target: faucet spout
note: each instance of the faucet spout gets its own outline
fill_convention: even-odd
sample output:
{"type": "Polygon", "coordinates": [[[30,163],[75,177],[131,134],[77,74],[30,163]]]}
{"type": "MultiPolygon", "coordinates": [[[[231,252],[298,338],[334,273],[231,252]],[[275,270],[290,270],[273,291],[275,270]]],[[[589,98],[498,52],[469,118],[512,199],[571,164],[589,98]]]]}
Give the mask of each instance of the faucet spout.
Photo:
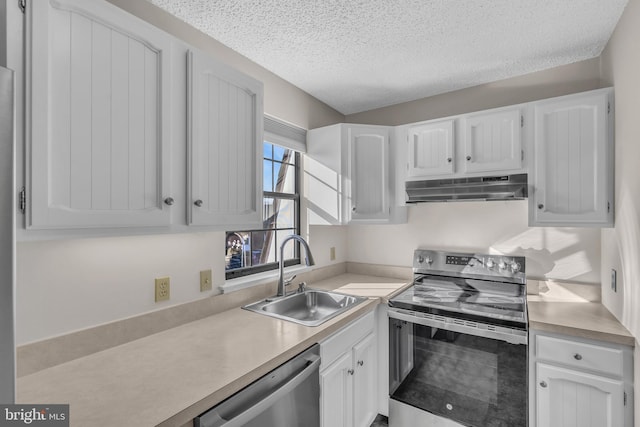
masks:
{"type": "Polygon", "coordinates": [[[283,254],[285,245],[288,241],[293,240],[300,242],[305,251],[305,263],[307,266],[311,266],[315,265],[315,262],[308,245],[306,241],[300,236],[294,234],[287,237],[283,240],[280,246],[279,257],[279,276],[278,281],[277,292],[276,297],[280,297],[285,296],[285,290],[284,269],[284,256],[283,254]]]}

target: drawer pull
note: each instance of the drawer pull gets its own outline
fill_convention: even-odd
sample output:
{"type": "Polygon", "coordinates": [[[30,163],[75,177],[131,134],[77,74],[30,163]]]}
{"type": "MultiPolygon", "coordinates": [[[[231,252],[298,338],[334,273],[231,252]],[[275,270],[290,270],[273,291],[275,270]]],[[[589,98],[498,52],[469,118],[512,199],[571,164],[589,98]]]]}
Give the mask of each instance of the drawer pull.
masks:
{"type": "Polygon", "coordinates": [[[356,363],[360,366],[363,366],[364,362],[363,360],[360,360],[356,363]]]}
{"type": "Polygon", "coordinates": [[[541,381],[540,384],[541,387],[545,388],[547,387],[547,383],[545,381],[541,381]]]}
{"type": "Polygon", "coordinates": [[[574,354],[574,359],[578,360],[582,360],[582,356],[578,353],[574,354]]]}
{"type": "Polygon", "coordinates": [[[347,371],[349,375],[354,375],[354,372],[356,372],[352,369],[350,369],[347,371]]]}

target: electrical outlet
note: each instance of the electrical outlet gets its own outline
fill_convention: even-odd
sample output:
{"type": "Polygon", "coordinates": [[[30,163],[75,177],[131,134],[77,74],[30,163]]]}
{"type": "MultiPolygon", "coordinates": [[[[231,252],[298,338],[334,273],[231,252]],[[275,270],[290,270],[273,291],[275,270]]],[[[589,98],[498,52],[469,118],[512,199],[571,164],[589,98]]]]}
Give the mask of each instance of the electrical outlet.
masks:
{"type": "Polygon", "coordinates": [[[331,247],[330,250],[330,260],[332,261],[336,259],[336,252],[335,247],[331,247]]]}
{"type": "Polygon", "coordinates": [[[200,290],[201,292],[208,291],[212,290],[212,270],[208,270],[200,271],[200,290]]]}
{"type": "Polygon", "coordinates": [[[611,289],[615,292],[617,292],[617,273],[615,269],[612,269],[611,272],[611,289]]]}
{"type": "Polygon", "coordinates": [[[155,302],[165,301],[170,299],[170,277],[164,277],[160,278],[155,278],[155,302]]]}

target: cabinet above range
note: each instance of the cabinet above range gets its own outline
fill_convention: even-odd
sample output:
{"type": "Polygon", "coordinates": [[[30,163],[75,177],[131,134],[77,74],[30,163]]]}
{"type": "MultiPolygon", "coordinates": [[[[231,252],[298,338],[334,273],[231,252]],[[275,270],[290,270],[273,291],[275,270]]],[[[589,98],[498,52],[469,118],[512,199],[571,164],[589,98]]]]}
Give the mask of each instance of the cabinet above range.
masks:
{"type": "Polygon", "coordinates": [[[529,225],[536,226],[608,227],[613,225],[614,195],[613,179],[614,171],[613,148],[613,89],[606,88],[496,109],[404,125],[397,128],[398,140],[398,182],[403,184],[395,190],[400,194],[407,192],[404,199],[409,203],[429,201],[529,199],[529,225]]]}
{"type": "Polygon", "coordinates": [[[458,116],[400,127],[401,134],[406,134],[406,170],[407,180],[468,176],[490,173],[517,173],[526,172],[525,155],[523,144],[524,136],[525,111],[517,106],[503,109],[458,116]]]}

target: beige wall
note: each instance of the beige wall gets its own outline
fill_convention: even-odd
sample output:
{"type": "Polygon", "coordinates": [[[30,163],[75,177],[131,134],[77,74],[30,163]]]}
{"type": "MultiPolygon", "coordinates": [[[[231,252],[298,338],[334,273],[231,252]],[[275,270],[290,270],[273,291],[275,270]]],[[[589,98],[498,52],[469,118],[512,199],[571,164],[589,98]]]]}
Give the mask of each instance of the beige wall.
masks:
{"type": "Polygon", "coordinates": [[[599,57],[588,60],[551,69],[460,90],[414,101],[346,116],[347,122],[369,124],[398,125],[504,106],[527,102],[600,88],[599,57]]]}
{"type": "MultiPolygon", "coordinates": [[[[638,44],[640,37],[640,0],[630,0],[622,17],[601,57],[603,83],[615,87],[615,210],[615,229],[602,231],[602,294],[603,302],[622,322],[633,334],[637,339],[640,332],[640,131],[640,50],[638,44]],[[613,292],[608,284],[612,268],[617,270],[618,284],[618,292],[613,292]]],[[[640,383],[640,345],[637,341],[634,357],[634,380],[637,390],[640,383]]],[[[635,426],[640,426],[640,393],[636,392],[634,401],[635,415],[635,426]]]]}
{"type": "MultiPolygon", "coordinates": [[[[199,270],[213,269],[213,282],[216,287],[224,283],[224,232],[168,234],[167,235],[55,240],[40,242],[20,242],[17,246],[17,344],[23,344],[116,320],[211,296],[217,292],[199,293],[199,270]],[[171,301],[155,304],[153,292],[153,278],[169,275],[172,279],[171,301]]],[[[296,87],[211,38],[144,0],[109,0],[114,4],[226,63],[264,82],[265,113],[304,128],[313,128],[344,121],[344,116],[296,87]]],[[[320,267],[346,261],[346,234],[340,226],[317,233],[308,231],[310,245],[317,253],[316,259],[320,267]],[[337,260],[329,261],[329,247],[336,247],[337,260]]],[[[12,7],[10,22],[22,26],[23,16],[17,9],[17,2],[5,2],[12,7]]],[[[18,28],[10,34],[20,36],[11,42],[16,51],[22,45],[22,28],[18,28]]],[[[21,68],[21,53],[12,59],[16,69],[21,68]]]]}
{"type": "MultiPolygon", "coordinates": [[[[24,343],[165,307],[153,303],[153,277],[171,275],[175,284],[172,304],[190,301],[205,296],[197,291],[197,271],[208,267],[214,269],[214,283],[219,285],[224,278],[222,255],[224,232],[176,235],[130,237],[19,243],[18,248],[18,342],[24,343]]],[[[338,262],[348,261],[409,266],[412,250],[419,247],[462,250],[466,249],[525,254],[531,258],[531,269],[537,277],[549,277],[591,283],[600,281],[600,231],[595,229],[531,229],[527,227],[525,202],[470,203],[422,205],[409,208],[409,223],[395,226],[328,227],[308,227],[310,244],[320,265],[329,265],[329,247],[336,247],[338,262]],[[579,269],[571,269],[572,261],[578,261],[579,269]]],[[[579,63],[434,97],[347,117],[349,121],[383,124],[399,124],[587,90],[599,87],[599,59],[579,63]]],[[[265,112],[302,127],[313,128],[346,120],[342,115],[290,84],[144,0],[108,0],[117,5],[253,76],[265,83],[265,112]]]]}
{"type": "Polygon", "coordinates": [[[219,42],[215,40],[160,8],[145,0],[106,0],[200,49],[209,53],[218,59],[250,75],[264,83],[264,93],[265,113],[306,129],[310,129],[344,121],[343,115],[290,83],[284,80],[219,42]]]}

